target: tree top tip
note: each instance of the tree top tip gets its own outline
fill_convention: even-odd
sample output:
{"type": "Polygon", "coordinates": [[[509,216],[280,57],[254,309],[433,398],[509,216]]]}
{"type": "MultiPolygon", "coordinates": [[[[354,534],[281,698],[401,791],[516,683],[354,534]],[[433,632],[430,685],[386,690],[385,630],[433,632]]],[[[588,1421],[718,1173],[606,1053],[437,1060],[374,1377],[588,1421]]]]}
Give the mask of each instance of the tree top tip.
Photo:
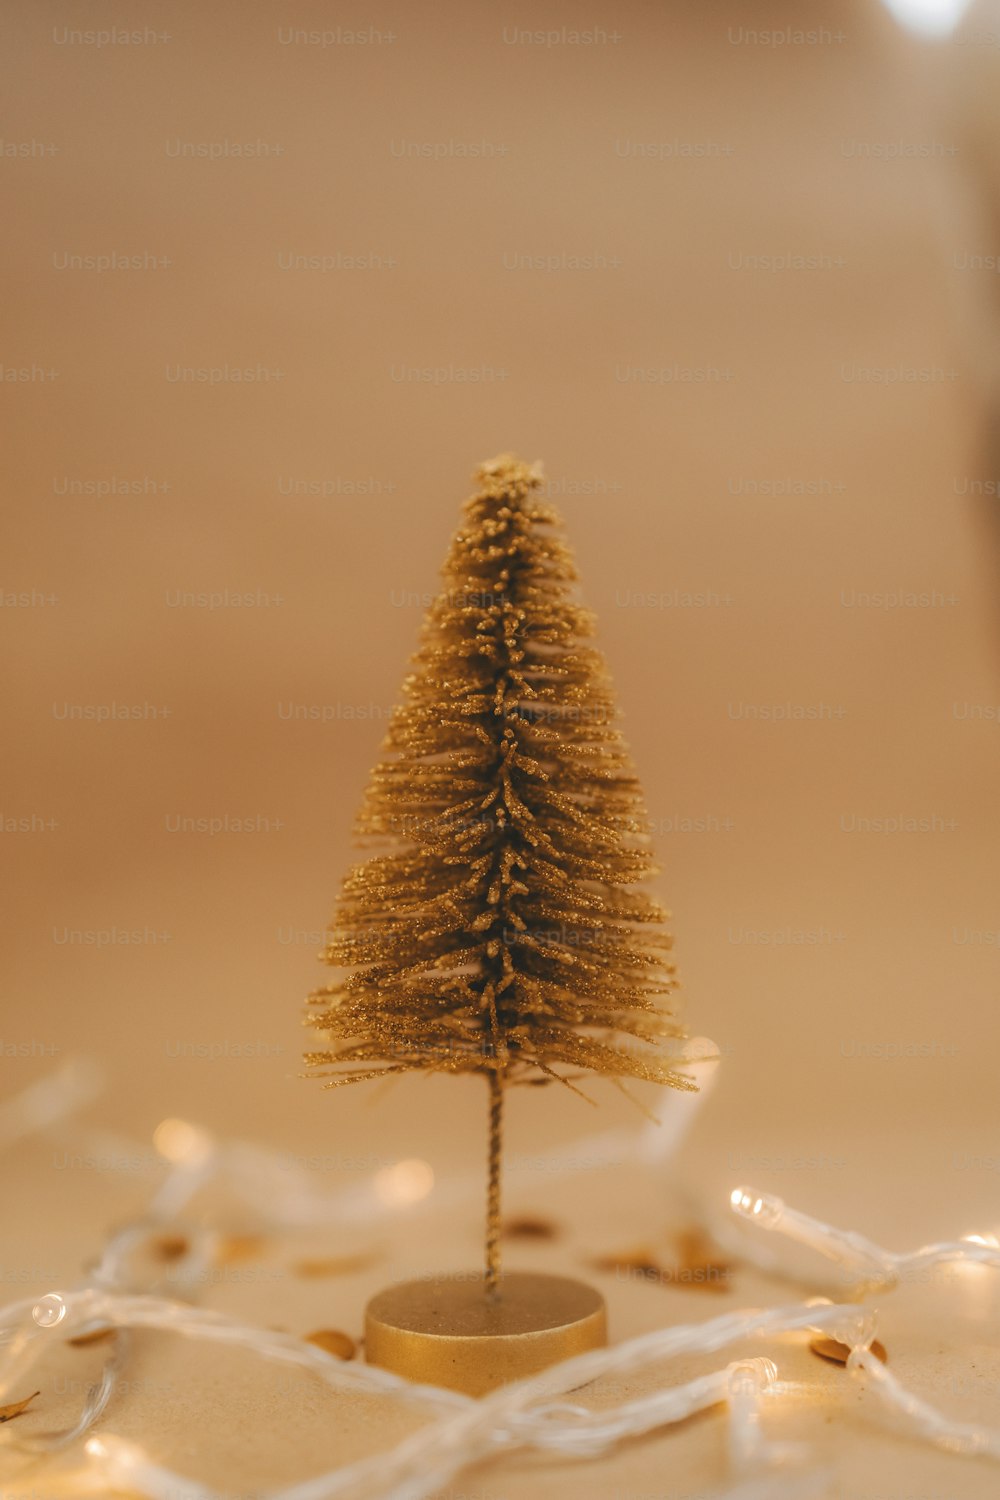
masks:
{"type": "Polygon", "coordinates": [[[509,453],[503,453],[479,465],[474,476],[487,495],[496,498],[505,496],[522,498],[541,485],[544,477],[543,466],[540,460],[528,464],[509,453]]]}

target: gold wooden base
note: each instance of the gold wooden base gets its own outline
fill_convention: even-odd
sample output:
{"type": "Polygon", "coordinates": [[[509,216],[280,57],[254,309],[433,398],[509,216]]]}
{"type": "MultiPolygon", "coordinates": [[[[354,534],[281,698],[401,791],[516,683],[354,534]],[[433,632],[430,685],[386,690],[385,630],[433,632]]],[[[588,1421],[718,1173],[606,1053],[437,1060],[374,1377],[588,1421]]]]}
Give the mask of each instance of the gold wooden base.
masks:
{"type": "Polygon", "coordinates": [[[482,1276],[442,1276],[395,1284],[376,1295],[368,1304],[365,1316],[365,1353],[367,1361],[418,1383],[432,1384],[478,1396],[572,1356],[607,1344],[606,1308],[602,1295],[591,1287],[574,1279],[538,1273],[511,1272],[501,1277],[495,1298],[488,1297],[482,1276]]]}

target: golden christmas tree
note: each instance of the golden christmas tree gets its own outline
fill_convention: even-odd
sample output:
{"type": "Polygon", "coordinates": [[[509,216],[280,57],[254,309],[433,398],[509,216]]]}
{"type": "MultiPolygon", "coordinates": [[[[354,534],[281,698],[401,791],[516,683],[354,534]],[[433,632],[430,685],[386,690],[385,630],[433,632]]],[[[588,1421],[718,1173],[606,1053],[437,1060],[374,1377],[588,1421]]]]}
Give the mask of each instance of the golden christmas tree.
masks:
{"type": "Polygon", "coordinates": [[[542,499],[540,469],[505,455],[483,465],[443,568],[443,590],[431,607],[358,820],[359,837],[380,850],[346,876],[331,925],[326,960],[345,974],[312,996],[309,1023],[328,1035],[329,1047],[306,1058],[331,1087],[406,1071],[480,1073],[490,1086],[490,1140],[485,1284],[494,1293],[499,1273],[501,1140],[505,1089],[510,1084],[559,1081],[572,1089],[583,1072],[694,1088],[655,1044],[684,1034],[665,1003],[675,984],[663,909],[635,886],[654,871],[642,794],[617,723],[617,711],[605,662],[593,645],[594,619],[575,599],[576,572],[553,509],[542,499]]]}

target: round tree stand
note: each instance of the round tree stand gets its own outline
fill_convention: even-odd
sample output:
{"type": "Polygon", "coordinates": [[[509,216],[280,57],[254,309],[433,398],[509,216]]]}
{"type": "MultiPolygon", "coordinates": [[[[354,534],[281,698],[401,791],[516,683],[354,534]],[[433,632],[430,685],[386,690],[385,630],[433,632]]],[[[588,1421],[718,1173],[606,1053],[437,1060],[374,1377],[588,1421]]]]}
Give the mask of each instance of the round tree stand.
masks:
{"type": "Polygon", "coordinates": [[[574,1279],[538,1273],[511,1272],[500,1277],[496,1293],[488,1296],[483,1276],[441,1276],[400,1283],[384,1289],[368,1303],[365,1318],[365,1354],[368,1361],[417,1383],[436,1385],[478,1396],[570,1357],[607,1344],[605,1299],[595,1289],[574,1279]]]}

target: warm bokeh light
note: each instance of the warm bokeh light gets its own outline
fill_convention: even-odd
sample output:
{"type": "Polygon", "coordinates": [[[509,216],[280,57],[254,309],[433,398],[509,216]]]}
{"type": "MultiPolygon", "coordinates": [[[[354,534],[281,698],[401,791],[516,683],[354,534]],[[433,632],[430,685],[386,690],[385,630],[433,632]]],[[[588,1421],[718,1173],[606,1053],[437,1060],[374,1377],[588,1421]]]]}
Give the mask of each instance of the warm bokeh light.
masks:
{"type": "Polygon", "coordinates": [[[763,1213],[765,1206],[764,1198],[745,1188],[738,1187],[733,1189],[730,1195],[730,1203],[733,1210],[742,1216],[751,1218],[758,1217],[763,1213]]]}
{"type": "Polygon", "coordinates": [[[377,1196],[385,1205],[393,1207],[403,1207],[411,1205],[427,1197],[433,1189],[435,1177],[434,1170],[428,1162],[418,1159],[404,1159],[381,1169],[375,1174],[374,1189],[377,1196]]]}
{"type": "Polygon", "coordinates": [[[899,22],[912,31],[934,37],[945,37],[954,30],[968,7],[969,0],[883,0],[899,22]]]}
{"type": "Polygon", "coordinates": [[[212,1149],[211,1137],[203,1129],[184,1120],[175,1118],[165,1118],[153,1131],[153,1142],[158,1154],[174,1164],[184,1162],[193,1164],[205,1158],[212,1149]]]}

